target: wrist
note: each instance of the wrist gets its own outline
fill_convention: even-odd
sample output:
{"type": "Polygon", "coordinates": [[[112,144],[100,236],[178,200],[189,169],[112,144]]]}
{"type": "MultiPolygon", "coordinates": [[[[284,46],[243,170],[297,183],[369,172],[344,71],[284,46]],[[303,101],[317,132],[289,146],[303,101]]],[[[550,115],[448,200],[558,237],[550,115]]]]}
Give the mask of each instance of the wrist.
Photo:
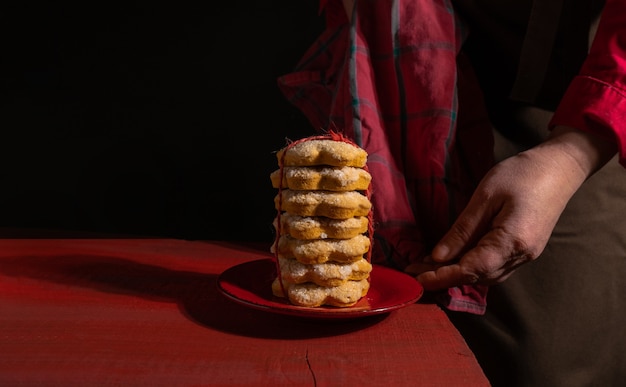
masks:
{"type": "Polygon", "coordinates": [[[563,157],[571,159],[571,163],[577,166],[586,179],[607,163],[618,152],[617,144],[599,135],[592,133],[564,126],[557,126],[552,130],[548,139],[537,147],[542,148],[547,148],[555,151],[563,157]]]}

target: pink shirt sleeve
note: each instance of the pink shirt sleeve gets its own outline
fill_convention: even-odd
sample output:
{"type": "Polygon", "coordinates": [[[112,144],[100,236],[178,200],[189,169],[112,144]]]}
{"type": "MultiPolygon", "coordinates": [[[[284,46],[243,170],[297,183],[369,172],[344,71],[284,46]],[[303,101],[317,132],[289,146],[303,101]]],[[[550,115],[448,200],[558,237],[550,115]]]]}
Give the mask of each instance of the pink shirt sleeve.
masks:
{"type": "Polygon", "coordinates": [[[626,4],[620,0],[607,0],[603,11],[598,29],[589,54],[583,65],[579,74],[573,80],[560,103],[550,124],[550,128],[559,125],[563,125],[572,127],[602,135],[618,143],[621,164],[626,168],[626,4]]]}

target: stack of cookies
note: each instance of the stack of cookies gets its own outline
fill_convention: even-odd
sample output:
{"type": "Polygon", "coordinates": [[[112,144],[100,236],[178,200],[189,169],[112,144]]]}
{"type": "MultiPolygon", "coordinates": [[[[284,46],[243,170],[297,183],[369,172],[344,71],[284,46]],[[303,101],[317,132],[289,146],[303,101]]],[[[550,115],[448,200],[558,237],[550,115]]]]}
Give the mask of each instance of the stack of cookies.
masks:
{"type": "Polygon", "coordinates": [[[287,297],[293,305],[315,307],[326,305],[341,307],[352,306],[367,294],[372,266],[368,258],[371,245],[370,235],[371,202],[366,194],[372,177],[366,169],[367,153],[361,148],[343,138],[320,136],[307,138],[290,144],[277,152],[279,168],[270,175],[273,187],[279,189],[274,202],[278,213],[274,225],[277,237],[272,249],[277,260],[278,274],[272,285],[273,294],[280,297],[287,297]]]}

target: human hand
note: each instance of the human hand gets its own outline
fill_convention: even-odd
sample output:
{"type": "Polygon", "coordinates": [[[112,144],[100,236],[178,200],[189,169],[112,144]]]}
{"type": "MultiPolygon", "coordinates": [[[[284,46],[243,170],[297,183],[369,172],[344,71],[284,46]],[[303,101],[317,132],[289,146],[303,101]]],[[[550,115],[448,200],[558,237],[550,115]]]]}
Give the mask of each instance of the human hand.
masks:
{"type": "Polygon", "coordinates": [[[537,258],[545,247],[553,229],[568,201],[586,178],[609,159],[615,152],[614,146],[584,133],[566,129],[556,130],[552,138],[545,143],[503,161],[495,166],[485,177],[478,187],[467,206],[445,236],[440,240],[424,263],[417,263],[407,267],[406,272],[415,276],[428,291],[475,283],[490,285],[504,281],[521,265],[537,258]]]}

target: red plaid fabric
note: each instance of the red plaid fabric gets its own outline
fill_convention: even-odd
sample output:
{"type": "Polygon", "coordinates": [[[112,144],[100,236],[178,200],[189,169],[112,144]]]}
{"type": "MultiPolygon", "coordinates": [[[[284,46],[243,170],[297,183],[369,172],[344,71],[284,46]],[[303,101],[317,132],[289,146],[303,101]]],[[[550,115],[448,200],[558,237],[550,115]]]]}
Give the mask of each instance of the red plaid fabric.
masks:
{"type": "MultiPolygon", "coordinates": [[[[448,1],[404,0],[359,0],[350,23],[340,0],[322,1],[327,24],[324,32],[299,62],[294,72],[279,78],[279,86],[290,102],[301,109],[316,130],[333,130],[342,132],[368,151],[368,168],[373,177],[372,192],[375,226],[373,262],[403,269],[408,264],[422,259],[449,228],[468,200],[477,183],[492,164],[493,139],[482,102],[482,97],[468,65],[458,53],[465,33],[448,1]],[[460,98],[464,103],[458,108],[460,98]]],[[[440,298],[448,309],[481,314],[485,311],[487,287],[467,286],[442,293],[440,298]]]]}

